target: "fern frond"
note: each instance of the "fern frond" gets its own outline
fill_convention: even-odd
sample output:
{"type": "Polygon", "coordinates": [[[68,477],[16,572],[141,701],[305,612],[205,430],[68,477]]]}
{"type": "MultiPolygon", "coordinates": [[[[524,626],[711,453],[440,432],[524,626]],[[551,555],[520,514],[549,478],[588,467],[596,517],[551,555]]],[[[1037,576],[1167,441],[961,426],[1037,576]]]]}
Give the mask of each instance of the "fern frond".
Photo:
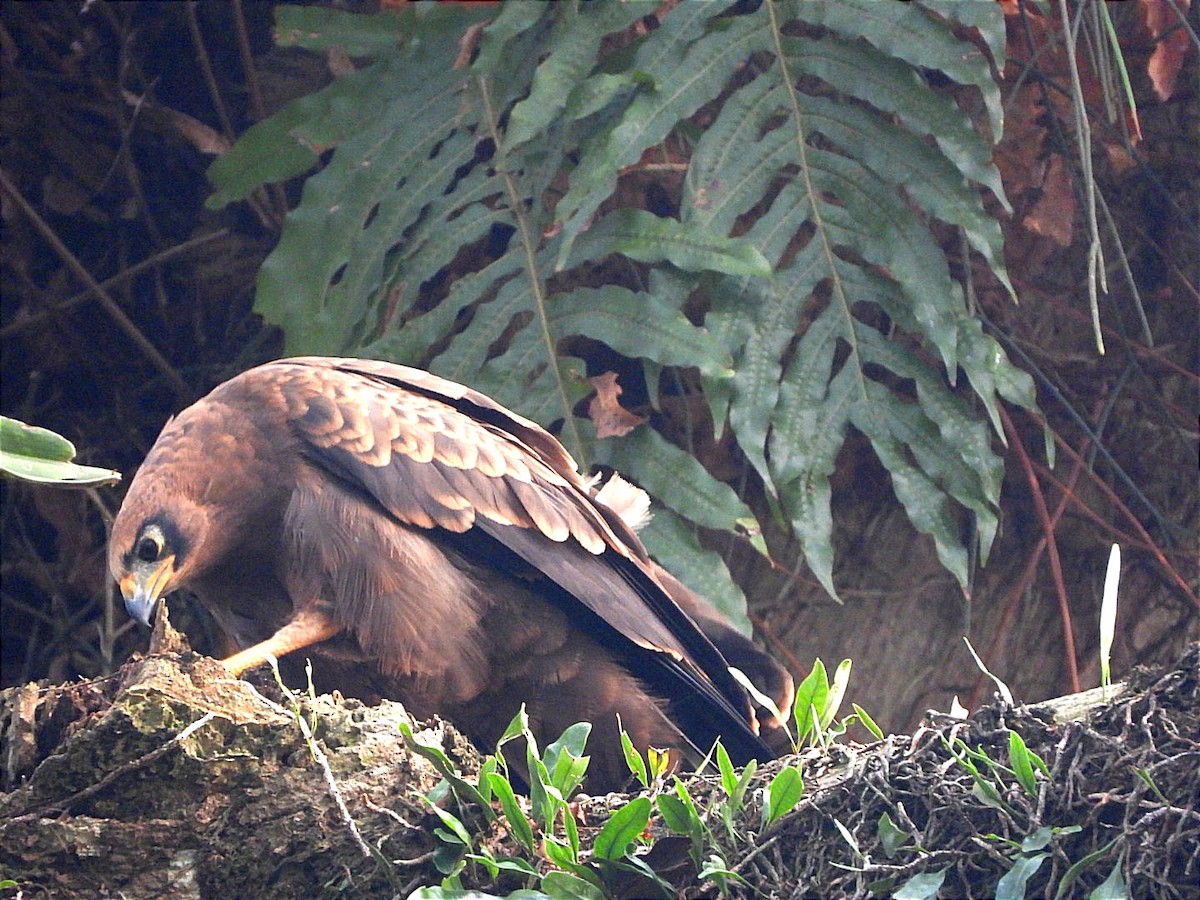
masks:
{"type": "Polygon", "coordinates": [[[654,14],[651,28],[639,21],[652,9],[636,3],[507,4],[482,8],[442,4],[367,17],[310,8],[281,9],[279,39],[319,49],[342,47],[363,66],[253,128],[212,171],[218,204],[247,194],[259,181],[292,177],[333,148],[326,166],[311,177],[260,277],[257,309],[285,329],[288,352],[360,353],[420,365],[483,390],[525,415],[556,427],[578,460],[615,465],[654,494],[667,510],[645,537],[696,588],[735,603],[741,592],[696,540],[695,527],[729,530],[751,515],[744,500],[649,426],[601,441],[579,411],[590,386],[582,348],[595,342],[655,373],[666,367],[693,368],[719,429],[728,426],[825,587],[835,595],[830,478],[849,428],[864,434],[891,475],[897,496],[960,582],[968,577],[961,519],[970,514],[984,555],[997,528],[999,399],[1033,408],[1032,385],[969,314],[941,246],[952,225],[1000,284],[1007,286],[999,226],[983,207],[983,191],[1005,203],[985,133],[1000,133],[999,94],[986,53],[955,31],[958,23],[978,30],[994,58],[1004,38],[1001,12],[990,4],[769,1],[745,14],[735,4],[685,3],[654,14]],[[924,76],[932,70],[980,97],[988,119],[983,130],[924,76]],[[652,212],[629,187],[634,177],[657,180],[677,213],[652,212]],[[652,150],[672,163],[661,178],[647,162],[652,150]],[[976,413],[958,378],[960,370],[984,413],[976,413]]]}

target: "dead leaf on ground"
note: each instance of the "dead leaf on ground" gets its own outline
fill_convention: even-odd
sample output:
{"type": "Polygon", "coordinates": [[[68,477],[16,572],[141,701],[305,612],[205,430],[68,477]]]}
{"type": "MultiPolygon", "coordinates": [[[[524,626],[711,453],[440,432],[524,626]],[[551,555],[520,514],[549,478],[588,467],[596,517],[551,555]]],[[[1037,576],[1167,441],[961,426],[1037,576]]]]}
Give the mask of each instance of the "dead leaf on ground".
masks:
{"type": "Polygon", "coordinates": [[[1024,224],[1034,233],[1051,238],[1061,247],[1069,247],[1072,241],[1075,206],[1070,174],[1062,157],[1054,154],[1048,161],[1042,187],[1042,195],[1024,219],[1024,224]]]}
{"type": "Polygon", "coordinates": [[[1169,100],[1174,93],[1177,79],[1191,46],[1187,25],[1183,18],[1191,4],[1191,0],[1139,0],[1138,7],[1140,19],[1150,36],[1157,44],[1148,62],[1147,71],[1157,96],[1163,101],[1169,100]]]}

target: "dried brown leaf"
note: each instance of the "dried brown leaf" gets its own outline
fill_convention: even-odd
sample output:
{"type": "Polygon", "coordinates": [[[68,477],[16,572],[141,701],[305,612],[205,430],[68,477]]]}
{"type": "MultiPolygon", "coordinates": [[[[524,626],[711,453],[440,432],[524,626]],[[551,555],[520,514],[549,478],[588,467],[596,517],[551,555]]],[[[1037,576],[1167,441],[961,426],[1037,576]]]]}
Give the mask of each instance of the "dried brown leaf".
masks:
{"type": "Polygon", "coordinates": [[[618,398],[622,392],[622,388],[617,382],[617,373],[609,371],[589,379],[597,393],[589,405],[588,415],[595,425],[599,438],[624,436],[647,420],[643,417],[638,416],[620,405],[618,398]]]}

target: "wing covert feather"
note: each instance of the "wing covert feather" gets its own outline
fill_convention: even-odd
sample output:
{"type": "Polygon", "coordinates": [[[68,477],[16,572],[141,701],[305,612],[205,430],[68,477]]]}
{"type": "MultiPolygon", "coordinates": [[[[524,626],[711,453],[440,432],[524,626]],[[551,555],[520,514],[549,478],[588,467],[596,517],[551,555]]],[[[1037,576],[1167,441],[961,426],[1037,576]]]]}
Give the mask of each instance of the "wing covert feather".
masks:
{"type": "Polygon", "coordinates": [[[560,601],[594,616],[637,660],[637,672],[658,681],[703,734],[723,734],[750,757],[768,753],[751,729],[748,698],[729,674],[721,655],[656,581],[642,545],[617,516],[594,502],[568,453],[546,431],[472,390],[420,371],[380,362],[316,359],[284,360],[271,365],[291,424],[311,460],[361,492],[401,522],[424,529],[439,527],[458,536],[478,527],[559,588],[560,601]],[[566,546],[549,553],[545,541],[566,546]]]}

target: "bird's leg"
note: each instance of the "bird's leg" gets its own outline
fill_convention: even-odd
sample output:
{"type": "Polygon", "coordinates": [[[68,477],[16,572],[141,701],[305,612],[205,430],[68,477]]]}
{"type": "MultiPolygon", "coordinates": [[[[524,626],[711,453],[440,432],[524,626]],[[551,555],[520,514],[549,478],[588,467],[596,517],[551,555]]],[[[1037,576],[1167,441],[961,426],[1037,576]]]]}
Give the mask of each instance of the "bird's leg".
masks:
{"type": "Polygon", "coordinates": [[[292,652],[332,638],[344,629],[331,616],[321,608],[311,606],[297,612],[289,621],[269,638],[222,660],[223,665],[233,674],[237,675],[266,661],[271,657],[278,658],[292,652]]]}

